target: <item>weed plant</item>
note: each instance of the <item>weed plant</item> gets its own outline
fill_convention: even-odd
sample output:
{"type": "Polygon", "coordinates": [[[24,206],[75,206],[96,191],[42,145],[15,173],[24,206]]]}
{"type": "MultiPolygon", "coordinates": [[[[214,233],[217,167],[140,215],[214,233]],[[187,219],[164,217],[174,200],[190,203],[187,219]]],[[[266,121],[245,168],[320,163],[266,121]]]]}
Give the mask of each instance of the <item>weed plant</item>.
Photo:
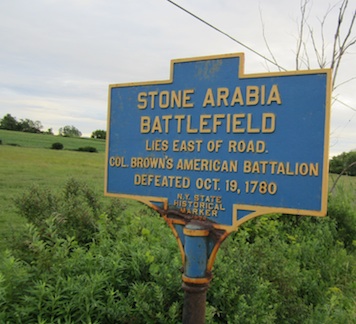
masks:
{"type": "Polygon", "coordinates": [[[16,200],[20,212],[29,222],[24,231],[13,240],[12,253],[6,251],[1,257],[0,276],[2,280],[0,322],[23,323],[53,322],[89,323],[124,323],[169,322],[179,317],[181,297],[179,272],[180,258],[176,242],[161,218],[145,206],[126,208],[117,200],[113,200],[109,205],[102,204],[88,187],[71,178],[60,195],[35,187],[16,200]]]}
{"type": "MultiPolygon", "coordinates": [[[[174,237],[162,219],[150,209],[142,205],[125,205],[122,201],[114,200],[109,204],[102,203],[89,187],[71,178],[59,193],[35,187],[18,198],[17,202],[18,210],[28,223],[18,238],[12,240],[12,248],[3,252],[0,258],[0,322],[8,323],[181,323],[183,297],[180,272],[181,260],[174,237]]],[[[329,216],[325,218],[305,217],[289,215],[270,215],[257,218],[246,223],[221,246],[213,271],[214,276],[208,292],[206,318],[206,323],[355,323],[356,261],[354,242],[350,242],[352,224],[340,221],[345,211],[351,209],[350,218],[356,219],[355,210],[350,207],[354,200],[345,200],[341,203],[336,194],[329,199],[329,216]]]]}
{"type": "MultiPolygon", "coordinates": [[[[34,184],[42,188],[48,188],[53,192],[60,191],[63,187],[68,179],[74,177],[80,181],[85,181],[89,187],[100,193],[103,201],[104,174],[105,160],[104,153],[98,153],[94,154],[83,152],[83,153],[66,150],[55,150],[39,148],[19,147],[14,147],[6,145],[1,145],[0,148],[0,220],[0,250],[4,248],[5,244],[5,239],[10,236],[12,232],[20,229],[26,220],[17,212],[13,201],[15,197],[29,190],[34,184]]],[[[26,134],[39,137],[47,135],[39,134],[26,134]]],[[[15,133],[17,132],[6,131],[9,133],[15,133]]]]}

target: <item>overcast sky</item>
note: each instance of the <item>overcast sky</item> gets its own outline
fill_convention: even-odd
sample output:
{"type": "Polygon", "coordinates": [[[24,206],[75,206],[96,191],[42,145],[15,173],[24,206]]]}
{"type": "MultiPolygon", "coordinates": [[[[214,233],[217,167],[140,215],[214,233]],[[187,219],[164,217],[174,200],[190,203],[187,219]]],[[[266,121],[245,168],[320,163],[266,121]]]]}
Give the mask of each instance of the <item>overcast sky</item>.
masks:
{"type": "MultiPolygon", "coordinates": [[[[245,52],[245,73],[277,71],[276,67],[267,63],[259,56],[191,16],[165,0],[0,0],[0,118],[9,113],[19,120],[27,118],[41,121],[45,130],[52,128],[56,135],[60,127],[73,124],[87,137],[96,129],[106,129],[108,85],[118,83],[164,80],[169,78],[170,60],[174,59],[241,52],[245,52]]],[[[270,48],[280,65],[289,70],[295,70],[296,41],[298,37],[298,23],[300,19],[300,0],[251,0],[247,1],[225,0],[177,0],[175,2],[264,56],[270,57],[263,35],[263,29],[270,48]]],[[[343,83],[356,77],[356,45],[344,58],[337,81],[340,85],[332,95],[339,100],[332,105],[330,156],[356,149],[356,79],[343,83]]],[[[308,9],[308,19],[320,45],[320,21],[331,5],[341,3],[334,0],[313,0],[308,9]]],[[[327,57],[330,61],[339,4],[325,22],[325,40],[327,57]]],[[[312,68],[318,68],[312,50],[308,54],[312,68]]],[[[350,0],[348,19],[355,9],[356,0],[350,0]]]]}

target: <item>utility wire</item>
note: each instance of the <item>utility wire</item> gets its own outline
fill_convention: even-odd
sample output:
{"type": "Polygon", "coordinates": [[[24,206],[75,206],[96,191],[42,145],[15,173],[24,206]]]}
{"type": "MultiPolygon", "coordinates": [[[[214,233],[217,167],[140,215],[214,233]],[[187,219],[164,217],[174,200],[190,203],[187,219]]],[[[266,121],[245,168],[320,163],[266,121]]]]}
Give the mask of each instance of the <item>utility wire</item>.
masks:
{"type": "Polygon", "coordinates": [[[348,108],[356,112],[356,108],[354,108],[351,106],[343,102],[336,98],[333,99],[336,101],[337,101],[348,108]]]}
{"type": "Polygon", "coordinates": [[[286,71],[288,71],[287,70],[278,64],[274,61],[273,61],[261,54],[256,51],[250,47],[244,44],[235,38],[231,36],[223,31],[204,20],[186,9],[182,7],[176,3],[170,0],[167,0],[167,1],[180,9],[185,12],[197,19],[203,23],[217,31],[235,42],[267,61],[276,66],[280,69],[286,71]]]}
{"type": "MultiPolygon", "coordinates": [[[[235,38],[226,33],[198,16],[194,14],[188,10],[174,2],[170,0],[167,0],[167,1],[183,11],[210,27],[220,33],[237,43],[255,54],[267,61],[276,66],[280,69],[286,71],[288,71],[274,61],[271,60],[250,47],[244,44],[235,38]]],[[[335,98],[334,99],[350,109],[354,111],[356,111],[356,109],[335,98]]],[[[347,123],[343,128],[343,129],[351,122],[351,118],[347,123]]]]}

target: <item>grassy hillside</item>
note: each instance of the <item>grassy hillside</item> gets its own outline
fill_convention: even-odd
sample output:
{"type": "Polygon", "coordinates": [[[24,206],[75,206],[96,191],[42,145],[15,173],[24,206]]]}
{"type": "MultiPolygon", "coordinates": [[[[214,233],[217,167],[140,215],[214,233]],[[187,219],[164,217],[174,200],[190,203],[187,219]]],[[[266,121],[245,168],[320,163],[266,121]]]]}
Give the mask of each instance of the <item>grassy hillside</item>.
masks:
{"type": "Polygon", "coordinates": [[[98,152],[105,152],[105,140],[94,139],[88,138],[75,138],[58,136],[43,134],[36,134],[3,130],[0,129],[0,140],[2,141],[2,145],[7,145],[24,147],[37,148],[43,148],[47,149],[51,148],[52,144],[58,142],[62,143],[64,146],[64,150],[75,150],[80,147],[91,146],[96,148],[98,152]]]}
{"type": "Polygon", "coordinates": [[[0,236],[0,249],[1,247],[1,242],[12,231],[25,222],[17,214],[13,200],[34,184],[50,188],[57,188],[62,189],[67,180],[72,177],[84,182],[99,192],[103,192],[104,185],[105,147],[105,141],[92,139],[66,138],[47,135],[6,131],[0,130],[0,138],[3,142],[0,146],[0,236]],[[93,153],[70,151],[83,146],[91,146],[96,147],[99,153],[93,153]],[[59,140],[64,146],[64,150],[54,150],[48,149],[52,143],[59,140]],[[20,146],[12,146],[15,144],[20,146]]]}

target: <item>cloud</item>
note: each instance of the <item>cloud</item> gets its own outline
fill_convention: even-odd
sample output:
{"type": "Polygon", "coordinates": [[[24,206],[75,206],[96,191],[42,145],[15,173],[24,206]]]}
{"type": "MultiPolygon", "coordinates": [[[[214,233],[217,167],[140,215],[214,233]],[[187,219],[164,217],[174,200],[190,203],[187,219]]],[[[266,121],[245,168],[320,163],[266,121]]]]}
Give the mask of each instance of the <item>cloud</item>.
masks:
{"type": "MultiPolygon", "coordinates": [[[[70,123],[86,134],[106,126],[108,84],[160,80],[168,80],[171,59],[237,52],[245,52],[245,73],[276,71],[277,68],[252,52],[166,1],[148,0],[127,1],[107,0],[32,0],[15,0],[0,2],[0,43],[2,47],[0,54],[0,117],[8,113],[19,118],[28,118],[41,121],[45,127],[56,129],[70,123]]],[[[263,35],[263,24],[267,43],[280,64],[289,70],[295,70],[296,39],[298,34],[299,1],[272,0],[267,2],[252,0],[242,6],[240,2],[229,0],[199,0],[195,1],[181,0],[176,2],[263,55],[270,57],[263,35]]],[[[356,148],[353,129],[356,129],[356,114],[353,110],[338,106],[333,109],[332,120],[333,144],[331,154],[356,148]]],[[[320,20],[330,6],[323,0],[315,0],[308,14],[310,25],[316,35],[320,35],[320,20]]],[[[354,108],[356,100],[354,79],[336,90],[338,98],[354,108]]],[[[341,67],[338,79],[340,83],[354,77],[356,69],[354,54],[349,54],[341,67]]],[[[329,16],[325,25],[325,47],[331,52],[337,10],[329,16]]],[[[317,67],[313,49],[309,48],[308,57],[303,68],[317,67]]]]}

